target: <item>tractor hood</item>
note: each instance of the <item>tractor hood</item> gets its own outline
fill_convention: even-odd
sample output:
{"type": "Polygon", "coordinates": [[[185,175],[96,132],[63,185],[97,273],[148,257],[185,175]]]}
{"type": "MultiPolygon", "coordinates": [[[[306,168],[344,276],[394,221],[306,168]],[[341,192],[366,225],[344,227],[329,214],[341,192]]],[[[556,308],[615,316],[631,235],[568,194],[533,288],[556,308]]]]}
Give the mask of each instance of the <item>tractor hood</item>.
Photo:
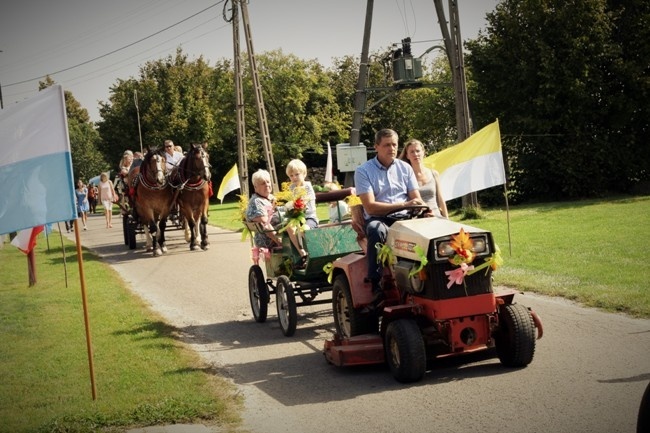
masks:
{"type": "Polygon", "coordinates": [[[387,239],[387,244],[392,250],[395,256],[418,261],[420,260],[420,256],[415,252],[415,246],[418,245],[426,255],[429,250],[429,245],[432,240],[457,234],[461,228],[468,233],[484,233],[488,231],[442,218],[422,218],[394,222],[389,229],[387,239]]]}

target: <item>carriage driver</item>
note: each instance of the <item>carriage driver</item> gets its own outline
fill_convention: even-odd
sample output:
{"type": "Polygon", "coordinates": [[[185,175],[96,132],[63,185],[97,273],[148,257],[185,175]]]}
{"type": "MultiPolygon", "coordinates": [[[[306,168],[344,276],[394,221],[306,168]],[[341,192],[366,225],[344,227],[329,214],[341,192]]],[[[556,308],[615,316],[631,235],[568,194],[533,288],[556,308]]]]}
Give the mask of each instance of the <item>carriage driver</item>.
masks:
{"type": "Polygon", "coordinates": [[[184,157],[183,153],[175,150],[173,140],[165,140],[164,143],[167,172],[170,173],[172,169],[178,165],[178,164],[184,157]]]}

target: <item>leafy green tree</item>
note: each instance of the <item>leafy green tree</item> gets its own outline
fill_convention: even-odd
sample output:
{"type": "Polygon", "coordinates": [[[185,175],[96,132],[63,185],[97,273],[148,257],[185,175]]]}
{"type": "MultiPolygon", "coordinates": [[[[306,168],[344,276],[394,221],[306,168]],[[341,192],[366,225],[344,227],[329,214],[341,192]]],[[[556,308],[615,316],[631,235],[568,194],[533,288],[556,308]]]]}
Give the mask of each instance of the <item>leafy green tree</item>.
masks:
{"type": "MultiPolygon", "coordinates": [[[[108,166],[102,155],[98,150],[99,135],[91,121],[87,110],[80,105],[80,104],[69,91],[64,91],[64,95],[72,160],[74,179],[81,179],[86,182],[91,178],[106,170],[108,166]]],[[[39,82],[39,90],[42,90],[55,84],[51,77],[47,76],[44,81],[39,82]]]]}
{"type": "MultiPolygon", "coordinates": [[[[302,157],[303,153],[309,151],[323,153],[323,145],[332,134],[343,135],[349,127],[348,114],[341,111],[336,99],[337,95],[332,89],[332,75],[327,73],[316,60],[302,60],[293,55],[284,55],[280,49],[256,55],[256,60],[260,82],[262,88],[269,132],[273,147],[275,164],[279,174],[283,172],[282,168],[290,159],[302,157]]],[[[246,129],[254,135],[249,137],[249,157],[254,162],[264,161],[250,71],[246,62],[244,78],[246,109],[246,129]]]]}
{"type": "Polygon", "coordinates": [[[125,149],[140,150],[139,136],[141,130],[143,148],[160,147],[165,139],[171,139],[186,150],[190,144],[200,142],[209,142],[214,138],[215,122],[211,108],[215,78],[214,71],[201,57],[191,63],[179,48],[175,56],[150,62],[141,67],[139,79],[118,80],[117,84],[111,88],[109,102],[100,103],[100,114],[103,120],[99,124],[99,131],[103,141],[102,148],[107,157],[116,165],[125,149]],[[138,116],[140,116],[140,129],[138,129],[138,116]]]}
{"type": "MultiPolygon", "coordinates": [[[[618,2],[614,11],[605,0],[543,0],[539,1],[505,0],[487,17],[489,24],[487,31],[468,43],[467,66],[476,85],[471,89],[475,118],[480,126],[499,118],[503,139],[503,143],[509,166],[509,176],[515,199],[548,199],[571,198],[601,195],[609,191],[621,191],[629,188],[629,178],[642,176],[643,169],[632,167],[618,138],[626,131],[625,138],[634,148],[640,145],[632,132],[636,126],[647,129],[647,120],[634,127],[615,113],[618,108],[630,104],[627,112],[647,113],[647,97],[642,101],[622,95],[620,90],[635,79],[647,82],[647,57],[636,62],[637,73],[620,54],[629,50],[631,44],[613,36],[619,33],[616,17],[648,34],[641,22],[647,22],[647,2],[618,2]],[[631,14],[625,6],[636,5],[637,13],[631,14]],[[645,64],[645,71],[637,72],[640,64],[645,64]],[[621,78],[620,70],[628,72],[621,78]]],[[[647,96],[647,84],[634,87],[643,88],[647,96]]]]}

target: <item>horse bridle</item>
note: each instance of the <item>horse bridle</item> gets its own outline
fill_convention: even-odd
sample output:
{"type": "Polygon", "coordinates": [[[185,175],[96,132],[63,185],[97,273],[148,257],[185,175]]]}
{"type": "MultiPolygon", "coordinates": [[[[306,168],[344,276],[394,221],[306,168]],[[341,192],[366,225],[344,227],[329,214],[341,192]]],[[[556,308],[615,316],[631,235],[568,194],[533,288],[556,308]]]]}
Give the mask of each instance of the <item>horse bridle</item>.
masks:
{"type": "MultiPolygon", "coordinates": [[[[156,175],[162,172],[164,181],[162,185],[154,184],[150,183],[147,178],[147,174],[149,171],[149,163],[145,164],[143,160],[138,175],[139,182],[146,188],[152,190],[161,190],[167,188],[168,180],[164,168],[157,168],[153,174],[156,175]]],[[[162,158],[159,154],[153,154],[150,159],[157,157],[162,158]]],[[[162,163],[157,165],[163,167],[162,163]]]]}

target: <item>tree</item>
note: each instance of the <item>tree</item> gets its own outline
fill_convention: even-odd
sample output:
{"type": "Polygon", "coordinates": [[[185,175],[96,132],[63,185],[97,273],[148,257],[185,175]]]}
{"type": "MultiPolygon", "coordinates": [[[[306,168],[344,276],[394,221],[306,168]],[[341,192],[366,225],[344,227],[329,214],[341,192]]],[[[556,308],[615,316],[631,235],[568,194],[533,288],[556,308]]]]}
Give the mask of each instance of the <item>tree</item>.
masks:
{"type": "MultiPolygon", "coordinates": [[[[99,135],[91,121],[87,110],[80,105],[80,104],[69,91],[64,91],[64,95],[71,151],[71,155],[73,170],[73,175],[75,179],[81,179],[86,182],[91,178],[106,170],[108,166],[102,155],[98,150],[99,135]]],[[[43,82],[39,82],[39,91],[56,84],[48,75],[43,82]]]]}
{"type": "MultiPolygon", "coordinates": [[[[489,25],[486,33],[480,33],[477,40],[468,42],[467,64],[476,85],[471,88],[472,105],[479,124],[486,124],[499,117],[503,137],[504,150],[508,160],[511,189],[516,200],[575,198],[601,195],[609,191],[629,189],[629,183],[623,179],[639,175],[644,170],[633,169],[628,160],[611,157],[620,153],[621,145],[615,137],[621,130],[632,131],[626,119],[613,128],[615,107],[630,103],[634,112],[647,112],[647,99],[640,101],[621,96],[619,65],[627,63],[621,56],[624,46],[614,38],[618,24],[605,0],[579,1],[544,0],[535,2],[519,0],[505,0],[487,17],[489,25]]],[[[626,15],[628,20],[641,23],[648,18],[647,6],[640,6],[644,2],[627,1],[646,11],[635,16],[626,15]]],[[[626,140],[635,140],[628,131],[626,140]]],[[[645,61],[647,82],[647,58],[637,63],[645,61]]]]}

